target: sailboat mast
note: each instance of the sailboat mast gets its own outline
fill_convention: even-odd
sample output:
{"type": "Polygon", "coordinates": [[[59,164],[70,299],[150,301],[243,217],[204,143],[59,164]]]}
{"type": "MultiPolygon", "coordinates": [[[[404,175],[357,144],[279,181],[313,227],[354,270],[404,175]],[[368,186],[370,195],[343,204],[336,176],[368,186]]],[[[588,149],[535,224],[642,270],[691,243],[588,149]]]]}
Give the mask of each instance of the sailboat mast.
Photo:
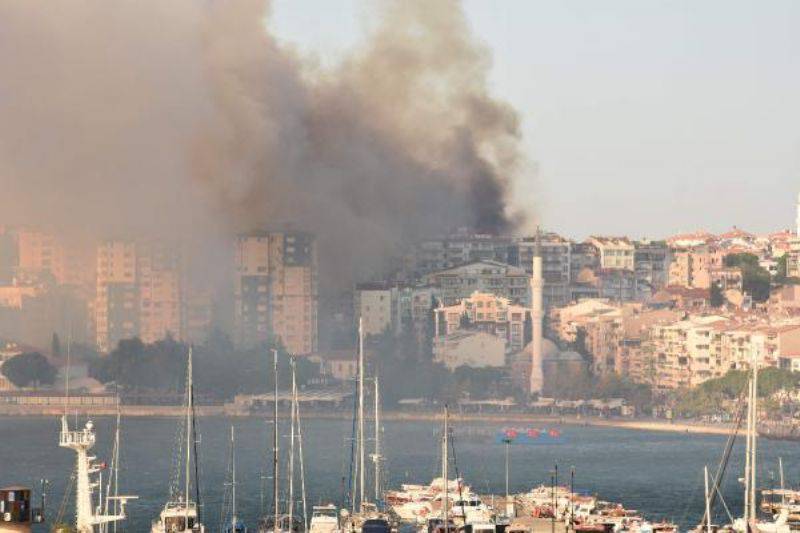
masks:
{"type": "Polygon", "coordinates": [[[231,489],[231,531],[232,533],[236,531],[237,514],[236,495],[236,462],[235,439],[234,425],[231,425],[230,441],[231,449],[231,466],[232,470],[231,489]]]}
{"type": "Polygon", "coordinates": [[[375,414],[375,426],[374,430],[375,444],[375,450],[374,454],[375,468],[374,478],[375,500],[376,503],[381,500],[381,493],[380,491],[381,483],[380,479],[381,475],[381,454],[380,431],[380,407],[379,384],[379,379],[376,371],[374,379],[374,388],[375,402],[374,406],[375,414]]]}
{"type": "Polygon", "coordinates": [[[364,343],[363,320],[359,316],[359,362],[358,367],[359,371],[358,378],[358,394],[359,398],[358,415],[358,439],[359,461],[359,510],[363,510],[365,498],[365,466],[364,425],[364,343]]]}
{"type": "Polygon", "coordinates": [[[185,468],[185,509],[187,524],[188,520],[190,495],[191,450],[192,430],[191,418],[193,397],[192,390],[192,347],[190,346],[188,354],[186,389],[187,400],[186,405],[186,445],[185,468]]]}
{"type": "Polygon", "coordinates": [[[753,354],[752,370],[753,374],[752,409],[752,429],[751,458],[750,465],[751,469],[750,484],[750,500],[751,516],[754,521],[757,517],[756,496],[756,487],[757,483],[756,476],[757,450],[757,443],[758,435],[757,431],[758,411],[757,399],[758,389],[758,365],[756,355],[754,349],[753,354]]]}
{"type": "MultiPolygon", "coordinates": [[[[121,416],[119,398],[117,396],[117,402],[116,425],[114,445],[112,461],[112,472],[110,479],[113,477],[113,488],[114,504],[113,515],[119,515],[119,503],[118,496],[119,486],[118,482],[120,458],[120,430],[121,416]]],[[[113,521],[113,531],[116,533],[117,529],[117,521],[113,521]]],[[[106,510],[106,514],[108,514],[108,510],[106,510]]]]}
{"type": "Polygon", "coordinates": [[[299,402],[297,402],[295,406],[295,412],[297,427],[298,450],[300,466],[301,491],[303,516],[304,531],[308,531],[308,524],[307,505],[305,479],[302,433],[302,429],[300,422],[299,402]]]}
{"type": "Polygon", "coordinates": [[[274,515],[273,532],[277,533],[279,530],[279,491],[278,470],[278,445],[279,441],[278,430],[278,358],[277,349],[272,349],[273,359],[274,400],[273,427],[273,497],[274,515]]]}
{"type": "Polygon", "coordinates": [[[710,501],[709,484],[708,467],[704,465],[704,474],[705,496],[705,512],[707,519],[706,523],[706,527],[707,533],[712,533],[711,519],[710,510],[710,501]]]}
{"type": "Polygon", "coordinates": [[[747,416],[746,443],[745,472],[744,503],[744,507],[743,516],[745,524],[749,524],[750,512],[750,485],[751,481],[750,477],[751,473],[750,463],[751,457],[752,418],[752,398],[753,384],[752,379],[748,379],[748,393],[747,416]]]}
{"type": "Polygon", "coordinates": [[[442,443],[442,474],[444,491],[443,494],[443,518],[445,531],[449,531],[448,521],[449,517],[449,491],[448,468],[448,413],[448,407],[445,403],[444,412],[444,423],[442,443]]]}
{"type": "Polygon", "coordinates": [[[785,504],[785,496],[784,472],[783,468],[782,457],[779,457],[778,462],[779,460],[779,473],[780,479],[781,497],[781,501],[785,504]]]}
{"type": "Polygon", "coordinates": [[[288,522],[290,528],[293,520],[294,502],[294,469],[295,447],[296,419],[297,388],[296,385],[296,370],[294,357],[291,357],[292,385],[291,393],[292,397],[291,402],[290,427],[290,448],[289,469],[288,522]]]}

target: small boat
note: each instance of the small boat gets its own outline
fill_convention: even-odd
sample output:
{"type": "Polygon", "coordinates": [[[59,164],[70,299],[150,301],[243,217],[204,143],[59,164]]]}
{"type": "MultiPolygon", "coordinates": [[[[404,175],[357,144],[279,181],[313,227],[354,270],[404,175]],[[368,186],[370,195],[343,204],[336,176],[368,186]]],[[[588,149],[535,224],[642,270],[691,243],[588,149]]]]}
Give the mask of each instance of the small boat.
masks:
{"type": "Polygon", "coordinates": [[[309,533],[338,533],[339,529],[339,515],[336,506],[335,505],[315,506],[312,509],[312,517],[310,523],[309,533]]]}
{"type": "Polygon", "coordinates": [[[33,524],[38,524],[44,522],[44,515],[43,508],[32,509],[31,498],[32,493],[29,488],[18,486],[10,486],[0,490],[0,533],[29,533],[33,524]]]}

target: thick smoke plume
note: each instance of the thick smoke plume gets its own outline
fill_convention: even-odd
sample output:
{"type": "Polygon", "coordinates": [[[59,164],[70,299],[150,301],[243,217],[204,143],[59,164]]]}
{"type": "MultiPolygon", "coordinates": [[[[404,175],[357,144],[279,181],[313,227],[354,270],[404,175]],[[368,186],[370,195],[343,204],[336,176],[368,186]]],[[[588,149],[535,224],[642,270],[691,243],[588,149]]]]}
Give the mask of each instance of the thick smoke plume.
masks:
{"type": "Polygon", "coordinates": [[[99,0],[38,2],[11,0],[0,3],[0,178],[0,215],[6,223],[47,223],[75,234],[206,234],[220,236],[247,229],[292,227],[318,233],[324,270],[345,281],[388,266],[383,263],[410,240],[464,226],[491,234],[513,229],[505,198],[518,161],[518,120],[515,111],[487,94],[488,53],[471,35],[460,4],[454,0],[400,0],[382,5],[379,22],[360,47],[332,69],[319,69],[277,41],[265,28],[270,6],[262,1],[145,0],[114,2],[99,0]]]}

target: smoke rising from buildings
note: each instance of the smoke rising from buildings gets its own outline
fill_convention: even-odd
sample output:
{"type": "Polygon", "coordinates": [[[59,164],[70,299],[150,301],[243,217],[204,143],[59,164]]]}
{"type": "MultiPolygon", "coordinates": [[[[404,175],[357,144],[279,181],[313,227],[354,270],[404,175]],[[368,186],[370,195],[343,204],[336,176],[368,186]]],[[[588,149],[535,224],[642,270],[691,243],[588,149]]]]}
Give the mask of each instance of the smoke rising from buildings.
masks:
{"type": "Polygon", "coordinates": [[[91,236],[151,234],[218,238],[255,228],[293,227],[318,234],[323,273],[348,281],[387,266],[384,261],[410,240],[464,226],[492,234],[513,229],[515,216],[505,207],[509,186],[519,161],[519,126],[516,111],[488,94],[489,53],[472,37],[460,5],[456,0],[405,0],[383,4],[377,24],[361,45],[335,67],[323,70],[280,43],[264,28],[270,5],[254,0],[199,2],[195,0],[116,2],[93,1],[41,3],[13,0],[0,4],[0,70],[4,79],[0,94],[0,160],[0,212],[7,223],[46,223],[75,235],[91,236]]]}

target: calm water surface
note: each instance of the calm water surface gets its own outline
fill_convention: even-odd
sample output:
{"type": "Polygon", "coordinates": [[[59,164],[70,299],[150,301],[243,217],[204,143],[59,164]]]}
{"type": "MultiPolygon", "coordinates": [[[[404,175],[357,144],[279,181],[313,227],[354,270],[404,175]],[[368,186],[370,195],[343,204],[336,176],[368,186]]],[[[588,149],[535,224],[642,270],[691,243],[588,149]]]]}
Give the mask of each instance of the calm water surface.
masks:
{"type": "MultiPolygon", "coordinates": [[[[705,464],[715,468],[724,445],[725,437],[567,426],[561,428],[568,442],[559,445],[517,446],[511,448],[511,491],[520,492],[550,481],[550,473],[557,462],[561,480],[568,480],[570,467],[576,467],[576,488],[639,510],[652,519],[668,518],[684,525],[695,524],[703,509],[702,469],[705,464]]],[[[252,525],[260,513],[262,499],[272,497],[260,487],[272,485],[264,471],[271,463],[271,425],[260,418],[230,419],[221,418],[199,418],[202,493],[205,521],[212,532],[217,530],[224,487],[230,424],[237,428],[238,492],[240,514],[252,525]]],[[[140,499],[130,503],[125,531],[148,532],[150,520],[157,515],[168,493],[177,419],[160,418],[131,418],[123,420],[123,446],[121,482],[123,493],[138,494],[140,499]]],[[[0,460],[0,485],[23,484],[35,487],[40,477],[51,480],[47,515],[53,520],[61,503],[75,454],[57,446],[59,422],[56,418],[0,418],[2,453],[0,460]]],[[[337,420],[307,420],[303,422],[308,504],[339,502],[342,498],[343,479],[348,471],[351,423],[337,420]]],[[[439,425],[433,422],[389,422],[384,425],[385,483],[391,488],[403,482],[427,483],[439,473],[439,425]]],[[[455,426],[457,467],[462,477],[478,491],[501,494],[504,489],[504,447],[494,443],[494,434],[503,424],[482,423],[460,423],[455,426]]],[[[783,458],[787,482],[793,484],[800,479],[800,446],[795,443],[760,440],[759,483],[767,487],[776,483],[778,456],[783,458]]],[[[724,489],[728,506],[737,511],[742,502],[737,478],[743,468],[743,449],[737,445],[724,489]]],[[[97,457],[109,460],[114,428],[113,418],[94,419],[98,434],[97,457]]],[[[71,517],[73,503],[67,505],[67,517],[71,517]]],[[[281,434],[288,434],[288,427],[281,423],[281,434]]],[[[288,438],[282,438],[282,446],[288,447],[288,438]]]]}

